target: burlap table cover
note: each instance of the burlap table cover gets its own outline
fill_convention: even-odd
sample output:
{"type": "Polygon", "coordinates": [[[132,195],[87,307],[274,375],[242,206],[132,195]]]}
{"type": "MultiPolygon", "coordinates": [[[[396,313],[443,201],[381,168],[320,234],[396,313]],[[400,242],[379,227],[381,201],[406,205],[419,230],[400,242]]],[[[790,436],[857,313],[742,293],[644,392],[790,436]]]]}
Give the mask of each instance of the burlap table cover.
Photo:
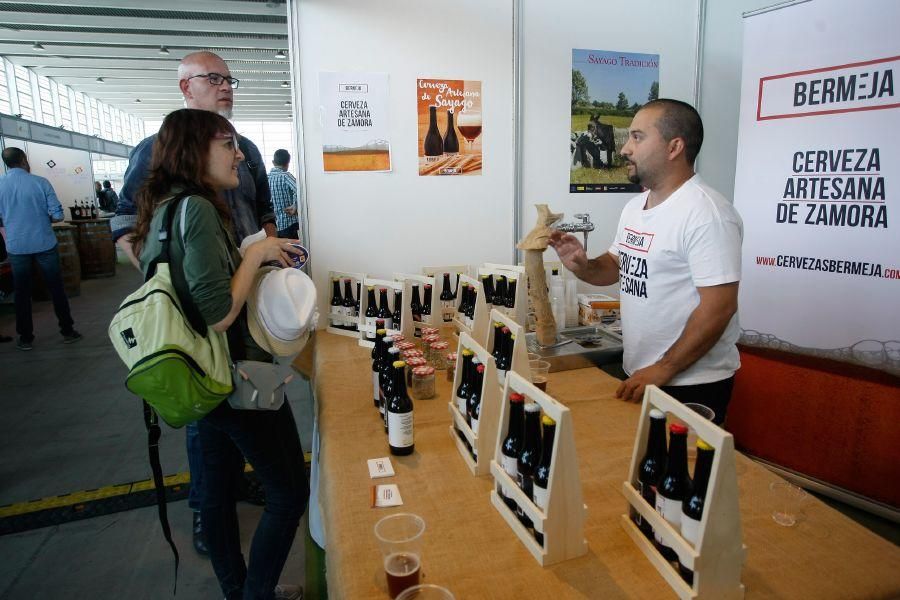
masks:
{"type": "MultiPolygon", "coordinates": [[[[491,478],[471,476],[448,433],[450,385],[439,371],[437,398],[415,402],[415,453],[407,457],[391,457],[397,476],[374,481],[398,484],[405,505],[388,509],[370,508],[372,484],[365,460],[389,455],[386,437],[372,401],[369,350],[358,347],[354,339],[323,333],[317,339],[315,380],[321,440],[320,465],[320,496],[327,539],[326,562],[329,597],[335,599],[388,598],[387,589],[373,527],[378,519],[394,512],[408,511],[422,516],[426,522],[422,581],[445,585],[460,599],[675,598],[673,592],[624,532],[618,522],[627,505],[619,490],[627,473],[640,407],[613,398],[618,381],[595,368],[550,374],[548,392],[572,409],[584,500],[588,507],[585,534],[590,549],[585,556],[546,568],[539,566],[490,503],[491,478]]],[[[773,522],[769,485],[780,478],[741,455],[737,464],[744,543],[749,547],[743,575],[747,598],[834,599],[900,597],[900,550],[814,498],[807,499],[799,524],[786,529],[773,522]]]]}

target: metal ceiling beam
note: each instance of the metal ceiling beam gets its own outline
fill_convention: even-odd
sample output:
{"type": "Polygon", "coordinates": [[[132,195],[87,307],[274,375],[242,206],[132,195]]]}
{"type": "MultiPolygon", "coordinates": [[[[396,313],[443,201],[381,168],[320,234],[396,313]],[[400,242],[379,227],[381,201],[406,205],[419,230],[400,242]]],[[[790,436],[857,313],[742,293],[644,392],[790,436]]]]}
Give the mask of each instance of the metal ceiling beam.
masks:
{"type": "MultiPolygon", "coordinates": [[[[99,76],[109,79],[110,83],[170,82],[174,84],[176,80],[176,72],[175,67],[167,69],[149,70],[145,69],[135,70],[125,68],[109,69],[100,74],[96,69],[74,67],[43,67],[38,71],[41,75],[53,78],[58,81],[69,80],[73,82],[89,80],[94,80],[99,76]]],[[[232,70],[232,75],[236,74],[242,85],[260,83],[275,83],[279,85],[283,81],[290,81],[290,73],[286,70],[281,72],[267,73],[260,73],[243,70],[232,70]]]]}
{"type": "MultiPolygon", "coordinates": [[[[94,8],[136,9],[134,0],[7,0],[6,4],[49,6],[56,7],[94,8]]],[[[222,11],[222,3],[218,0],[192,0],[188,3],[181,0],[154,0],[151,6],[141,7],[147,9],[179,12],[183,11],[194,12],[207,12],[214,13],[222,11]]],[[[261,15],[286,17],[286,4],[250,2],[230,1],[228,7],[228,13],[233,14],[241,14],[249,16],[256,16],[261,15]]]]}
{"type": "MultiPolygon", "coordinates": [[[[114,30],[101,34],[89,32],[33,31],[29,30],[15,31],[0,26],[0,38],[8,42],[20,41],[31,43],[39,41],[43,44],[68,43],[97,43],[99,39],[108,44],[143,44],[147,45],[170,44],[177,46],[195,47],[199,50],[211,48],[234,48],[286,50],[287,43],[286,34],[283,38],[273,39],[258,37],[249,37],[227,36],[223,37],[205,36],[201,33],[188,31],[175,35],[149,34],[141,33],[141,29],[131,28],[126,31],[114,30]]],[[[140,21],[136,19],[131,25],[139,25],[140,21]]],[[[234,28],[225,30],[225,32],[232,32],[234,28]]]]}
{"type": "MultiPolygon", "coordinates": [[[[242,33],[271,34],[280,34],[286,31],[286,23],[259,23],[251,21],[216,20],[213,12],[208,19],[170,19],[112,16],[61,14],[33,13],[9,11],[0,11],[0,22],[13,28],[17,25],[55,25],[71,27],[100,27],[109,28],[111,32],[134,31],[138,33],[143,29],[195,32],[228,32],[239,28],[242,33]]],[[[191,7],[190,3],[186,3],[185,7],[191,7]]]]}
{"type": "MultiPolygon", "coordinates": [[[[22,55],[5,55],[11,62],[28,67],[37,67],[52,66],[61,67],[68,66],[87,67],[99,69],[112,68],[126,68],[168,70],[175,73],[179,62],[158,57],[145,59],[132,58],[128,59],[81,57],[69,59],[64,57],[48,56],[41,54],[33,54],[28,56],[22,55]],[[134,67],[125,66],[126,61],[134,65],[134,67]]],[[[228,64],[233,73],[241,71],[242,67],[263,70],[286,70],[289,62],[285,61],[268,64],[247,64],[247,61],[232,61],[228,64]]]]}
{"type": "MultiPolygon", "coordinates": [[[[174,95],[180,96],[176,80],[172,77],[158,80],[143,80],[138,82],[134,80],[109,79],[104,83],[97,83],[94,78],[70,78],[52,77],[59,84],[69,85],[77,84],[80,89],[85,92],[89,90],[107,93],[111,91],[127,91],[139,89],[157,89],[161,93],[169,92],[174,95]]],[[[282,91],[289,93],[290,87],[282,88],[280,82],[257,82],[241,79],[240,87],[235,92],[238,97],[250,92],[256,92],[265,91],[269,92],[282,91]]]]}
{"type": "MultiPolygon", "coordinates": [[[[40,52],[39,56],[52,56],[74,58],[114,58],[122,60],[153,58],[158,60],[179,61],[189,54],[196,52],[197,48],[183,49],[178,49],[167,46],[169,54],[163,57],[159,53],[160,45],[167,45],[160,39],[160,43],[152,46],[134,47],[125,47],[106,43],[96,46],[82,46],[60,45],[44,43],[45,51],[40,52]]],[[[227,62],[234,61],[264,61],[271,62],[275,65],[284,65],[284,59],[274,59],[275,52],[268,50],[260,51],[238,50],[229,49],[215,52],[227,62]]],[[[5,42],[0,39],[0,55],[13,56],[30,56],[38,54],[32,48],[32,41],[11,42],[5,42]]],[[[0,30],[0,38],[2,38],[2,30],[0,30]]]]}

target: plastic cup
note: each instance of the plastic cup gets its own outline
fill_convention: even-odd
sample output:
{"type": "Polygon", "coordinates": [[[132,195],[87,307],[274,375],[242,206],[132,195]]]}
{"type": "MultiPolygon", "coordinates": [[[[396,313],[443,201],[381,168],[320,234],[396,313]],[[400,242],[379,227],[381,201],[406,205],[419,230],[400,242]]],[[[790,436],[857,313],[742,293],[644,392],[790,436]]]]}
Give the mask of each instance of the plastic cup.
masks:
{"type": "Polygon", "coordinates": [[[547,386],[547,382],[550,366],[551,366],[549,362],[540,360],[529,361],[531,377],[531,382],[538,388],[546,392],[547,386]]]}
{"type": "Polygon", "coordinates": [[[421,575],[422,540],[425,527],[425,521],[417,515],[409,513],[397,513],[383,518],[376,523],[374,530],[382,555],[388,590],[391,598],[396,598],[406,589],[419,584],[421,575]]]}
{"type": "Polygon", "coordinates": [[[437,585],[429,584],[422,584],[408,588],[397,597],[397,600],[456,600],[451,592],[445,588],[437,585]]]}
{"type": "Polygon", "coordinates": [[[540,354],[535,353],[531,352],[528,352],[528,358],[529,362],[534,361],[543,360],[540,354]]]}
{"type": "Polygon", "coordinates": [[[773,520],[778,524],[787,527],[793,526],[797,521],[801,507],[808,495],[806,491],[799,487],[786,481],[777,481],[771,483],[769,487],[772,501],[774,508],[772,515],[773,520]]]}
{"type": "MultiPolygon", "coordinates": [[[[687,442],[687,450],[688,462],[692,465],[695,463],[697,454],[697,442],[698,436],[696,432],[693,428],[689,427],[687,442]]],[[[685,403],[684,406],[688,407],[694,412],[711,422],[715,419],[715,412],[710,408],[704,405],[696,403],[685,403]]]]}

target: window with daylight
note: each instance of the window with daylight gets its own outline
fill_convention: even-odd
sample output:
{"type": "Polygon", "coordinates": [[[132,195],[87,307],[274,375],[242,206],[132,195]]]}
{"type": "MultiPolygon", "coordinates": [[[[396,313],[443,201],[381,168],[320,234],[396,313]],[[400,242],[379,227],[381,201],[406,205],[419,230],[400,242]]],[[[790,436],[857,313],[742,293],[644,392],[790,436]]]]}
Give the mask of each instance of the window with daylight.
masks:
{"type": "Polygon", "coordinates": [[[12,108],[11,95],[7,81],[7,62],[4,58],[0,57],[0,113],[12,114],[12,108]]]}
{"type": "Polygon", "coordinates": [[[15,64],[14,69],[15,92],[18,100],[20,113],[24,119],[36,120],[36,114],[35,103],[33,98],[29,70],[15,64]]]}
{"type": "Polygon", "coordinates": [[[38,76],[37,80],[40,99],[40,111],[39,120],[45,124],[53,126],[57,126],[53,104],[52,93],[50,87],[50,82],[47,78],[38,76]]]}
{"type": "Polygon", "coordinates": [[[74,93],[75,103],[75,129],[81,133],[90,134],[91,131],[88,122],[84,95],[80,93],[74,93]]]}

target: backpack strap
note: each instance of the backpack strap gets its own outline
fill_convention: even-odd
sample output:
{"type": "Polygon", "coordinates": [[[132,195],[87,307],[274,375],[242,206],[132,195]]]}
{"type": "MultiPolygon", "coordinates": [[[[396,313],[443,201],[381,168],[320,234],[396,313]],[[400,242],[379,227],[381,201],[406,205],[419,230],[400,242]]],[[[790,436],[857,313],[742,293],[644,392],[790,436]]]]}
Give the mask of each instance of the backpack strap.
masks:
{"type": "Polygon", "coordinates": [[[178,569],[180,560],[177,548],[172,538],[170,527],[167,516],[166,492],[163,479],[159,455],[159,442],[161,431],[158,422],[158,417],[146,401],[142,400],[145,425],[148,433],[148,450],[152,471],[159,518],[164,536],[173,553],[175,561],[173,596],[177,595],[177,583],[178,569]]]}

